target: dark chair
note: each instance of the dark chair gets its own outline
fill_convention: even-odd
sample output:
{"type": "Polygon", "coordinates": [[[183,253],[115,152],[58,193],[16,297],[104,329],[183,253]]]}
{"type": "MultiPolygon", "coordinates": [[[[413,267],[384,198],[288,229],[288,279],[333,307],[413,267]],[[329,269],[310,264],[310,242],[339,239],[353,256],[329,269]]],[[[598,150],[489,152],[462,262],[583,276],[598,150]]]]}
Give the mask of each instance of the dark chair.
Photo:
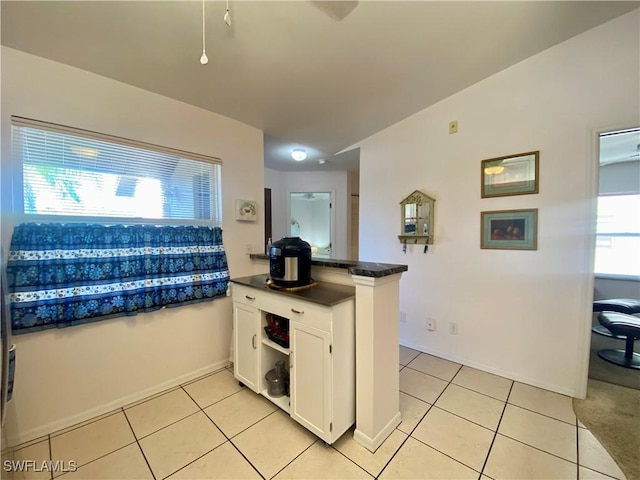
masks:
{"type": "Polygon", "coordinates": [[[628,368],[640,369],[640,353],[634,353],[634,343],[636,339],[640,338],[640,318],[632,315],[607,311],[599,313],[598,318],[599,323],[611,332],[615,337],[626,337],[625,350],[604,349],[597,352],[599,357],[611,363],[628,368]]]}
{"type": "MultiPolygon", "coordinates": [[[[617,299],[598,300],[593,302],[593,312],[613,312],[631,315],[640,313],[640,300],[625,298],[615,298],[617,299]]],[[[611,337],[624,339],[624,336],[613,335],[608,329],[601,325],[592,327],[592,332],[602,335],[611,337]]]]}

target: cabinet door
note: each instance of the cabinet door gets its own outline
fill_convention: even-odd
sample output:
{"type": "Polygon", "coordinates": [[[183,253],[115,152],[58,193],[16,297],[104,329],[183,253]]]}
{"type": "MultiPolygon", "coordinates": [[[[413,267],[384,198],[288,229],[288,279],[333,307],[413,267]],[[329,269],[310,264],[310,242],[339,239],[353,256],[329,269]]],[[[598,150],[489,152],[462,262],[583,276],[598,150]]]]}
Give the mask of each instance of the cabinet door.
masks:
{"type": "Polygon", "coordinates": [[[330,333],[309,326],[299,322],[290,321],[290,381],[291,417],[324,440],[331,443],[331,374],[330,333]]]}
{"type": "Polygon", "coordinates": [[[259,392],[259,349],[260,337],[257,332],[260,327],[260,312],[255,308],[234,302],[233,309],[234,345],[234,376],[240,381],[255,392],[259,392]]]}

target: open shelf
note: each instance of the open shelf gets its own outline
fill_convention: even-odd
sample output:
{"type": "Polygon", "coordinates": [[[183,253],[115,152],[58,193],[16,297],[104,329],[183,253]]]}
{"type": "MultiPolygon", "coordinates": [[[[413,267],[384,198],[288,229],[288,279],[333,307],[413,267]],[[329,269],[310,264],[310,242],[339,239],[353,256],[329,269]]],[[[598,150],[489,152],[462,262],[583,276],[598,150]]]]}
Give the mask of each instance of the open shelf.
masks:
{"type": "Polygon", "coordinates": [[[262,341],[263,344],[268,346],[286,355],[289,355],[289,349],[281,346],[267,338],[263,338],[262,341]]]}
{"type": "Polygon", "coordinates": [[[280,408],[288,413],[289,413],[290,409],[290,397],[285,395],[281,397],[273,397],[269,396],[267,388],[261,391],[261,393],[264,397],[268,399],[280,408]]]}

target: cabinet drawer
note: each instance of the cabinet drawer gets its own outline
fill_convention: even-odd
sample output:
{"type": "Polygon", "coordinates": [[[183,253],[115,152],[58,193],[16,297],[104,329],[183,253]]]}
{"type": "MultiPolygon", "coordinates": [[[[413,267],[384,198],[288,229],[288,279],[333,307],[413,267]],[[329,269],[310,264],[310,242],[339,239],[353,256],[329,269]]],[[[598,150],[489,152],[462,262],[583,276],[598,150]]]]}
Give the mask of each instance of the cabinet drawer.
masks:
{"type": "Polygon", "coordinates": [[[331,331],[331,318],[332,320],[331,308],[300,300],[287,296],[276,293],[266,293],[260,300],[261,309],[295,321],[301,322],[327,331],[331,331]]]}
{"type": "Polygon", "coordinates": [[[302,300],[275,292],[262,291],[254,288],[248,287],[242,285],[234,284],[232,291],[233,301],[242,304],[251,306],[260,310],[278,315],[288,319],[306,323],[317,328],[327,331],[331,331],[331,321],[332,317],[331,308],[302,300]]]}
{"type": "Polygon", "coordinates": [[[260,308],[258,299],[261,292],[253,288],[247,287],[237,284],[232,284],[232,297],[233,301],[239,303],[252,306],[256,308],[260,308]]]}

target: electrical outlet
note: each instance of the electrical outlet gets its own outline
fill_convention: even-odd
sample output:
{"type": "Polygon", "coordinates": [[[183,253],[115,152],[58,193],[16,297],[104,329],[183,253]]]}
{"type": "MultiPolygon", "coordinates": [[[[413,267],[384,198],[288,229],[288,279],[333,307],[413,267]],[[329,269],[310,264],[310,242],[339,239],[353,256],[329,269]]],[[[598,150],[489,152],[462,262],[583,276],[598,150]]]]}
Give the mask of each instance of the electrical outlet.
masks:
{"type": "Polygon", "coordinates": [[[449,327],[449,332],[450,334],[457,335],[458,333],[458,324],[455,322],[450,322],[449,327]]]}
{"type": "Polygon", "coordinates": [[[245,253],[247,254],[251,254],[252,252],[252,244],[248,244],[250,243],[246,244],[245,245],[245,253]]]}
{"type": "Polygon", "coordinates": [[[399,315],[399,321],[402,323],[406,323],[406,312],[400,312],[399,315]]]}
{"type": "Polygon", "coordinates": [[[435,331],[436,329],[436,320],[432,318],[427,318],[426,321],[426,329],[431,331],[435,331]]]}
{"type": "Polygon", "coordinates": [[[450,134],[454,134],[458,132],[458,124],[457,120],[456,120],[449,122],[449,132],[450,134]]]}

